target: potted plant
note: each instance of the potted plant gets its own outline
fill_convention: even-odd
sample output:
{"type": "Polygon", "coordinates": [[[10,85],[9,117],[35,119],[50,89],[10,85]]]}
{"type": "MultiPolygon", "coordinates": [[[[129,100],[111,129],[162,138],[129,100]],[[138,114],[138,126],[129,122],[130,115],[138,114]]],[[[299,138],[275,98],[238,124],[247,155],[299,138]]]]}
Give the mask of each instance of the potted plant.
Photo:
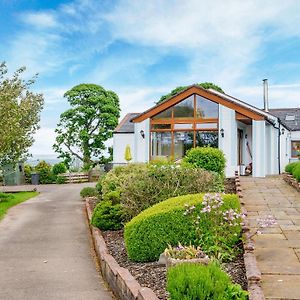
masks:
{"type": "Polygon", "coordinates": [[[182,246],[180,242],[177,247],[173,247],[170,245],[165,249],[164,253],[166,260],[166,264],[167,268],[181,263],[195,263],[208,264],[209,260],[209,257],[202,251],[200,247],[196,247],[192,245],[186,246],[182,246]]]}

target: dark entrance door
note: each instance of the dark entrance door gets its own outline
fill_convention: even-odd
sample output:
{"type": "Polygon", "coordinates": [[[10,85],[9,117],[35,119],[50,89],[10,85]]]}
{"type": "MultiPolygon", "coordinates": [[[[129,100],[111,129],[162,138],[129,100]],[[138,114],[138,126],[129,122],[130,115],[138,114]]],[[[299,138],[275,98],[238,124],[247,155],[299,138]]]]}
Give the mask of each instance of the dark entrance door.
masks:
{"type": "Polygon", "coordinates": [[[238,161],[238,165],[242,165],[243,163],[243,130],[239,129],[237,131],[237,145],[238,161]]]}

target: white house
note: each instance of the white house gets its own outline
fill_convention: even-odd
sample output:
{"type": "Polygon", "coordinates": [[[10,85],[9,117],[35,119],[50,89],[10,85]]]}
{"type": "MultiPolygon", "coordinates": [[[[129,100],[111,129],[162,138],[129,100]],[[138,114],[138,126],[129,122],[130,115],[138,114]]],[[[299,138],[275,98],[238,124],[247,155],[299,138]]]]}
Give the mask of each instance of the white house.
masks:
{"type": "Polygon", "coordinates": [[[236,170],[242,170],[247,166],[252,169],[252,175],[256,177],[277,174],[283,171],[286,164],[297,159],[297,150],[300,150],[300,109],[269,109],[265,105],[265,110],[257,108],[231,96],[209,89],[204,89],[194,84],[181,92],[142,113],[127,114],[115,130],[113,140],[114,151],[113,156],[113,161],[115,165],[127,163],[124,158],[125,148],[127,144],[131,147],[134,162],[147,162],[152,159],[163,156],[177,160],[183,157],[189,148],[209,145],[213,147],[217,147],[223,151],[226,157],[226,176],[233,176],[236,170]]]}

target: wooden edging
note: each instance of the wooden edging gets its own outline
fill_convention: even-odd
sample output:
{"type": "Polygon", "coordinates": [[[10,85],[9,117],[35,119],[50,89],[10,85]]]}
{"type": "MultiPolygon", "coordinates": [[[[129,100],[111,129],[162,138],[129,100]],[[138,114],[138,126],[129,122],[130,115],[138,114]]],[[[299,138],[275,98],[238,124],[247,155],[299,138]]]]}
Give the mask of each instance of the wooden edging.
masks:
{"type": "MultiPolygon", "coordinates": [[[[119,300],[159,300],[155,294],[150,288],[142,287],[131,274],[128,270],[124,268],[119,266],[119,265],[112,255],[110,255],[103,237],[100,230],[91,225],[89,225],[93,241],[98,260],[100,265],[102,275],[105,280],[108,284],[110,288],[119,300]]],[[[92,210],[89,203],[88,199],[85,199],[85,205],[89,224],[92,216],[92,210]]]]}
{"type": "Polygon", "coordinates": [[[283,177],[284,181],[285,181],[290,185],[295,188],[299,193],[300,191],[300,182],[297,181],[293,176],[293,175],[287,173],[283,173],[283,177]]]}
{"type": "Polygon", "coordinates": [[[239,198],[241,204],[241,208],[242,212],[246,217],[244,220],[243,229],[242,227],[243,233],[244,262],[246,271],[246,275],[249,295],[249,300],[263,300],[265,299],[263,291],[261,287],[261,279],[262,279],[260,270],[259,270],[254,252],[255,247],[254,242],[251,238],[250,229],[249,223],[247,219],[247,211],[244,205],[242,190],[238,173],[237,171],[235,174],[235,181],[236,191],[239,198]]]}

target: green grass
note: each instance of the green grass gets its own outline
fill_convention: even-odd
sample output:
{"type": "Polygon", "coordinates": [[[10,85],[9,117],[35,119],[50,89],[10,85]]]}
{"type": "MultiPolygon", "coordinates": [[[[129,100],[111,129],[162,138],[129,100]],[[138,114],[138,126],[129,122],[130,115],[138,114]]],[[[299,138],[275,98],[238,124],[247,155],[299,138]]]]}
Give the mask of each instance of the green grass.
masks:
{"type": "Polygon", "coordinates": [[[38,195],[40,193],[36,192],[21,192],[17,193],[6,194],[11,196],[4,201],[2,202],[0,199],[0,220],[3,218],[6,213],[8,209],[29,199],[38,195]]]}

